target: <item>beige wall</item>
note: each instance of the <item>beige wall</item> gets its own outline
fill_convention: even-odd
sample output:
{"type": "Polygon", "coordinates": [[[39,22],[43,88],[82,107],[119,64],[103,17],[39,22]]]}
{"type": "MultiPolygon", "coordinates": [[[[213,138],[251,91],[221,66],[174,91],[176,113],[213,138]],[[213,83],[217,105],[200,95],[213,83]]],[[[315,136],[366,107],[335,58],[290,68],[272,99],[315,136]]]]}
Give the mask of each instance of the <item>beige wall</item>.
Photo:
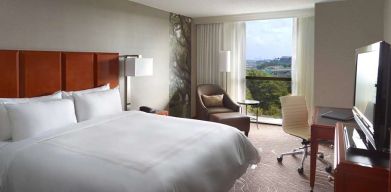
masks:
{"type": "Polygon", "coordinates": [[[384,13],[384,34],[385,40],[389,43],[391,43],[391,0],[385,0],[384,13]]]}
{"type": "Polygon", "coordinates": [[[370,1],[366,0],[351,0],[347,1],[343,1],[327,3],[320,3],[315,6],[315,69],[314,73],[315,79],[314,85],[315,105],[322,106],[349,107],[353,106],[354,79],[355,73],[355,49],[383,39],[383,0],[370,1]]]}
{"type": "MultiPolygon", "coordinates": [[[[121,54],[140,54],[146,57],[154,57],[154,77],[148,77],[132,78],[131,87],[131,96],[132,108],[136,108],[141,105],[146,105],[158,108],[164,108],[168,104],[169,94],[169,13],[130,2],[125,0],[22,0],[0,0],[0,49],[58,50],[71,51],[94,51],[117,52],[121,54]]],[[[121,79],[121,86],[124,80],[121,79]]]]}

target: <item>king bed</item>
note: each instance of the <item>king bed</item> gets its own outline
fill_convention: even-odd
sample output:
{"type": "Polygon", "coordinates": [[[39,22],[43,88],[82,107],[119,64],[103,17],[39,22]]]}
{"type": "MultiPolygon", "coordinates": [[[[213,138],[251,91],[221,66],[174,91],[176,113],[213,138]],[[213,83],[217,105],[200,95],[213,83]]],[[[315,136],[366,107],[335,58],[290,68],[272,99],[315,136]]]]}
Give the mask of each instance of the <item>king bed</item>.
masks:
{"type": "Polygon", "coordinates": [[[92,53],[25,51],[0,51],[0,77],[0,140],[0,191],[5,192],[28,191],[32,192],[91,191],[97,192],[104,191],[144,191],[148,192],[167,191],[193,192],[204,191],[228,191],[236,180],[247,170],[248,166],[259,162],[258,152],[245,136],[235,128],[217,123],[149,114],[137,111],[122,111],[118,87],[119,69],[118,53],[92,53]],[[4,126],[7,119],[8,125],[4,126]]]}

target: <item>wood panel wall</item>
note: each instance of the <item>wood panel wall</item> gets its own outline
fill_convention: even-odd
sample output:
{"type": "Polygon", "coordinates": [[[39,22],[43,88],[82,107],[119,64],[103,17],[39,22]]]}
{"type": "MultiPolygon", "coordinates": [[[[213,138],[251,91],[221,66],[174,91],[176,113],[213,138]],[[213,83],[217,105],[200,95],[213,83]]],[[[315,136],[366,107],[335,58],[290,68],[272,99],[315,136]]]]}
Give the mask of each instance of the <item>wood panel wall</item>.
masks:
{"type": "Polygon", "coordinates": [[[0,97],[12,98],[16,98],[20,96],[19,87],[19,52],[17,51],[0,51],[0,97]]]}
{"type": "Polygon", "coordinates": [[[72,91],[86,89],[95,86],[94,81],[95,81],[94,62],[95,62],[93,53],[71,53],[63,53],[63,64],[62,66],[63,74],[62,88],[67,91],[72,91]]]}
{"type": "Polygon", "coordinates": [[[41,96],[51,94],[59,90],[72,91],[82,90],[99,86],[109,83],[112,88],[118,86],[119,76],[119,57],[118,53],[73,52],[47,51],[30,51],[8,50],[0,50],[0,98],[16,98],[41,96]]]}

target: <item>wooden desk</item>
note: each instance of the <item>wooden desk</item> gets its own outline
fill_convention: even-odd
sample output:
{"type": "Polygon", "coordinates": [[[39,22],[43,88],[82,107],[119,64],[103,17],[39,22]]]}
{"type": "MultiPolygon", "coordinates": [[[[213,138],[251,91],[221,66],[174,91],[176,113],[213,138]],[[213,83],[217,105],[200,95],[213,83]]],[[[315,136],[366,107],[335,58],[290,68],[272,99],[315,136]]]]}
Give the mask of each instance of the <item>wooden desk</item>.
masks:
{"type": "Polygon", "coordinates": [[[325,140],[332,141],[334,140],[335,128],[337,121],[337,120],[330,119],[321,117],[321,114],[330,111],[351,112],[351,109],[336,108],[324,107],[316,107],[312,125],[311,126],[311,142],[310,165],[310,186],[313,190],[315,179],[316,163],[317,159],[318,147],[319,141],[323,141],[325,140]]]}
{"type": "Polygon", "coordinates": [[[388,188],[388,177],[389,173],[388,169],[389,159],[389,153],[371,150],[354,151],[346,149],[346,137],[350,137],[345,134],[351,131],[344,131],[347,130],[353,130],[358,126],[355,124],[346,124],[338,123],[335,129],[334,164],[334,192],[387,192],[388,188]]]}

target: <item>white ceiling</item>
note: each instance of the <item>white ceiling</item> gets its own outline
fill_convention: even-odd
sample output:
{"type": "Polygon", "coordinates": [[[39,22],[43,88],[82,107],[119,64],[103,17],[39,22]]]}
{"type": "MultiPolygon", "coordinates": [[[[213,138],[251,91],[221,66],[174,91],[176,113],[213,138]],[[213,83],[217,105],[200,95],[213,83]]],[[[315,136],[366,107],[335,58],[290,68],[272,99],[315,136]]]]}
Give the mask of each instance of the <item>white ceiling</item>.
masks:
{"type": "Polygon", "coordinates": [[[130,0],[135,2],[162,10],[179,14],[195,18],[200,17],[218,16],[227,15],[245,14],[252,13],[272,12],[279,11],[295,10],[302,9],[313,8],[315,3],[320,2],[331,1],[335,0],[130,0]]]}

